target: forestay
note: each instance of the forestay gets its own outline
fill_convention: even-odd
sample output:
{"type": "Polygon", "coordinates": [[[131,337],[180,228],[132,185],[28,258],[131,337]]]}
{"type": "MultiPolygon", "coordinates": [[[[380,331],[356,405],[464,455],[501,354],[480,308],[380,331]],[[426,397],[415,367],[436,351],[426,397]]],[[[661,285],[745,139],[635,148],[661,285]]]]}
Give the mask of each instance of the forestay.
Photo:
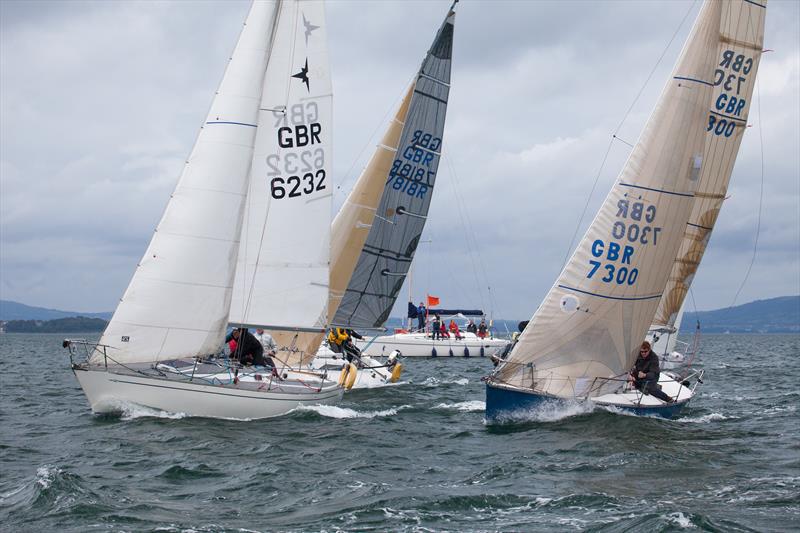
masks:
{"type": "Polygon", "coordinates": [[[704,253],[727,192],[728,185],[747,123],[755,81],[763,47],[766,0],[751,1],[735,0],[724,2],[721,7],[720,37],[717,49],[713,95],[706,119],[704,159],[690,217],[685,230],[682,243],[654,320],[654,327],[677,328],[676,319],[704,253]]]}
{"type": "Polygon", "coordinates": [[[274,36],[273,52],[267,68],[258,119],[258,126],[231,309],[230,322],[235,325],[258,326],[280,330],[321,331],[326,328],[326,308],[328,293],[331,199],[334,188],[331,170],[331,111],[332,97],[323,1],[281,2],[274,36]]]}
{"type": "Polygon", "coordinates": [[[387,319],[406,276],[422,233],[433,193],[442,146],[442,142],[449,91],[453,33],[455,13],[451,10],[439,30],[414,82],[412,95],[396,151],[393,155],[391,166],[383,175],[384,185],[381,197],[362,250],[332,323],[357,328],[380,328],[387,319]]]}
{"type": "MultiPolygon", "coordinates": [[[[100,342],[113,360],[122,363],[155,361],[160,359],[197,356],[216,352],[222,343],[227,323],[243,209],[256,132],[259,104],[276,10],[273,3],[255,2],[251,8],[204,125],[153,237],[100,342]]],[[[96,351],[92,362],[103,362],[102,352],[96,351]]]]}
{"type": "Polygon", "coordinates": [[[651,323],[683,235],[703,162],[704,140],[718,43],[721,2],[711,1],[705,3],[669,80],[635,147],[596,217],[554,285],[524,331],[508,359],[496,372],[495,379],[563,398],[586,395],[589,386],[599,393],[603,388],[594,379],[620,376],[632,366],[638,346],[651,323]]]}

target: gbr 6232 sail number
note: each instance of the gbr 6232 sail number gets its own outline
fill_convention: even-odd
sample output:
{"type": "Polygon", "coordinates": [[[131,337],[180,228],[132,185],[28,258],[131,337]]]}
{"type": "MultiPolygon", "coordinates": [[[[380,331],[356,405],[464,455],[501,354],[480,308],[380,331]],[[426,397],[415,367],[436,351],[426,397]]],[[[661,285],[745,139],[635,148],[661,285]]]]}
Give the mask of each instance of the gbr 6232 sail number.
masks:
{"type": "Polygon", "coordinates": [[[286,108],[277,108],[273,110],[275,121],[274,125],[277,143],[276,151],[266,156],[267,174],[269,181],[270,196],[274,199],[296,198],[326,189],[325,150],[323,126],[324,121],[320,119],[319,107],[315,101],[296,103],[286,108]]]}

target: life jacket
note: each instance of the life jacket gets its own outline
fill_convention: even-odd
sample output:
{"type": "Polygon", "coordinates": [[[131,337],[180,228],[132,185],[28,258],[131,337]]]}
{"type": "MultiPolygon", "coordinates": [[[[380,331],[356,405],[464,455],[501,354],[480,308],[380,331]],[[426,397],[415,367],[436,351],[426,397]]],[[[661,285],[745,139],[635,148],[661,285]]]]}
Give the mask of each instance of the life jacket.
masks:
{"type": "Polygon", "coordinates": [[[329,342],[340,346],[349,339],[349,335],[345,329],[341,328],[334,328],[329,332],[328,337],[329,342]]]}

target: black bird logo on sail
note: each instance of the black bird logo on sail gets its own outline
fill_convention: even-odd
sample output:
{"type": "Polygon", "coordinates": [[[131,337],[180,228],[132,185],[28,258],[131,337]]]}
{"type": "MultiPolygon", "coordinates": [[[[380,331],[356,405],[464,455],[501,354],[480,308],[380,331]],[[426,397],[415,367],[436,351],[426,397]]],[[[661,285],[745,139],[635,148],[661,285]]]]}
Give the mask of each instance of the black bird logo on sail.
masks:
{"type": "Polygon", "coordinates": [[[308,68],[308,61],[306,57],[304,68],[302,67],[301,71],[293,75],[291,77],[300,79],[303,84],[304,82],[308,90],[310,93],[310,86],[308,74],[309,69],[308,68]]]}

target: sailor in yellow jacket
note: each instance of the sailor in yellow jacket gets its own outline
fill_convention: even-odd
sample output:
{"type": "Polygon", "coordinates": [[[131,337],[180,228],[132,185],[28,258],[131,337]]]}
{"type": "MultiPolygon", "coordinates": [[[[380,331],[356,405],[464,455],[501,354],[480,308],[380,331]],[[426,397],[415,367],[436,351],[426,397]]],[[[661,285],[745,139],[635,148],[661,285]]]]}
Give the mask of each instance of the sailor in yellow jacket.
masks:
{"type": "Polygon", "coordinates": [[[328,335],[328,344],[332,351],[344,354],[348,362],[352,362],[354,357],[360,363],[360,351],[355,345],[352,340],[354,338],[363,340],[363,336],[350,329],[336,327],[331,329],[328,335]]]}

